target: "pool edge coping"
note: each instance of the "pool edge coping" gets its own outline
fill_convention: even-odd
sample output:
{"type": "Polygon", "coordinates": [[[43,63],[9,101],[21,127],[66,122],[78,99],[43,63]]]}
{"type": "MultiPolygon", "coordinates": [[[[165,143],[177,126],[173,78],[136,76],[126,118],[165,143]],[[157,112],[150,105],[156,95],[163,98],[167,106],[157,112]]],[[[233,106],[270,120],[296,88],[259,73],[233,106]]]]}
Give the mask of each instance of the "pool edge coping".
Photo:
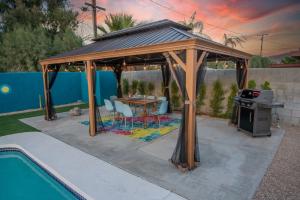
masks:
{"type": "Polygon", "coordinates": [[[21,145],[15,144],[0,144],[0,149],[3,148],[14,148],[19,150],[27,156],[40,167],[48,173],[50,173],[49,175],[61,184],[68,190],[74,190],[69,192],[73,193],[77,193],[86,200],[96,200],[84,192],[79,188],[75,185],[69,181],[61,175],[55,170],[38,158],[31,153],[23,147],[21,145]]]}

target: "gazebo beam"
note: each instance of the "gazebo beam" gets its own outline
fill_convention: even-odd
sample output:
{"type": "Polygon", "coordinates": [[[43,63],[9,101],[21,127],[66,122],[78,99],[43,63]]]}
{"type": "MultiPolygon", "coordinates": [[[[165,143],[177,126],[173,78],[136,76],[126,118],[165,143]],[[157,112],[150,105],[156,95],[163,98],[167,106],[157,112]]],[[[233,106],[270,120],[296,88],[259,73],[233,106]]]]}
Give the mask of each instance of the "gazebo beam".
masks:
{"type": "Polygon", "coordinates": [[[43,82],[44,90],[45,107],[45,119],[48,120],[49,120],[49,112],[48,107],[49,109],[48,103],[49,105],[49,95],[48,91],[49,87],[48,84],[49,86],[48,76],[48,72],[47,65],[42,65],[43,82]]]}
{"type": "Polygon", "coordinates": [[[185,72],[186,70],[186,64],[179,58],[177,54],[176,55],[173,51],[169,51],[169,54],[177,63],[179,65],[184,69],[185,72]]]}
{"type": "Polygon", "coordinates": [[[203,62],[203,60],[207,55],[208,53],[205,51],[203,51],[200,57],[197,62],[196,69],[196,73],[198,71],[200,67],[203,62]]]}
{"type": "Polygon", "coordinates": [[[179,84],[180,85],[178,80],[175,74],[174,67],[172,64],[172,62],[170,58],[170,54],[168,53],[163,53],[164,57],[165,57],[167,62],[169,66],[170,71],[174,80],[176,83],[177,84],[180,95],[183,96],[183,93],[180,86],[179,88],[179,84]]]}
{"type": "Polygon", "coordinates": [[[89,61],[86,61],[86,70],[88,86],[89,107],[89,123],[90,121],[89,130],[90,136],[95,136],[96,132],[96,118],[95,107],[94,88],[94,70],[95,70],[91,60],[87,60],[89,61]]]}

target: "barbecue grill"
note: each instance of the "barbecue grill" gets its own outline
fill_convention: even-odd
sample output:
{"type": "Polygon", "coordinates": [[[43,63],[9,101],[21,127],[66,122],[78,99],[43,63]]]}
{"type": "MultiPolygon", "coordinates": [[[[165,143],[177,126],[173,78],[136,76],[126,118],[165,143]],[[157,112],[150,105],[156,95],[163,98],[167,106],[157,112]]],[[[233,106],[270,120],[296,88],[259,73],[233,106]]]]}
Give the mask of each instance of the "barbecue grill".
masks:
{"type": "Polygon", "coordinates": [[[273,103],[273,90],[259,90],[243,89],[239,94],[239,96],[235,97],[235,103],[238,108],[238,122],[237,126],[238,130],[241,130],[252,135],[253,137],[258,136],[271,136],[271,132],[270,130],[272,119],[272,107],[283,107],[283,104],[273,103]]]}

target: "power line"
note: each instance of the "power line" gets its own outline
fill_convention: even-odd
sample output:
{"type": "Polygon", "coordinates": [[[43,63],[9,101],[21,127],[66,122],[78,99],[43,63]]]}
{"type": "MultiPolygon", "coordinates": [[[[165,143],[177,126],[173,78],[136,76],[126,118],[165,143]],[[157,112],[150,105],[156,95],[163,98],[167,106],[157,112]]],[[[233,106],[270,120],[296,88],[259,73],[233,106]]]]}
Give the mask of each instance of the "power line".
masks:
{"type": "MultiPolygon", "coordinates": [[[[151,2],[157,5],[158,6],[162,7],[176,13],[185,17],[189,18],[190,16],[187,15],[183,13],[178,11],[175,9],[165,5],[153,0],[148,0],[151,2]]],[[[201,21],[205,24],[212,27],[228,31],[229,32],[234,33],[234,34],[243,36],[245,34],[241,33],[234,31],[231,30],[223,27],[217,26],[213,24],[207,23],[209,22],[201,21]]]]}

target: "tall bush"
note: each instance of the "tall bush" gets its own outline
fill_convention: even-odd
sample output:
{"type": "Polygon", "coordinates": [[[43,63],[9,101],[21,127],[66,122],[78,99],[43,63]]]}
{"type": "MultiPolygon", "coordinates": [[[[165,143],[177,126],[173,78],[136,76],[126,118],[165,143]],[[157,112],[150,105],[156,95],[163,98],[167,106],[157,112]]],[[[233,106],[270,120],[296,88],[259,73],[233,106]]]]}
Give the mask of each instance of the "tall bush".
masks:
{"type": "Polygon", "coordinates": [[[173,109],[179,108],[180,106],[180,102],[179,89],[175,81],[173,80],[171,84],[171,101],[173,109]]]}
{"type": "Polygon", "coordinates": [[[271,90],[271,86],[269,82],[267,81],[266,81],[262,84],[261,85],[261,89],[264,90],[271,90]]]}
{"type": "Polygon", "coordinates": [[[300,61],[300,60],[293,57],[285,56],[281,61],[282,63],[287,64],[292,64],[299,63],[300,61]]]}
{"type": "Polygon", "coordinates": [[[75,33],[79,23],[78,18],[78,12],[74,10],[70,9],[70,4],[69,0],[25,0],[0,0],[0,70],[5,71],[40,71],[41,68],[39,62],[41,59],[82,46],[82,39],[78,36],[75,33]]]}
{"type": "Polygon", "coordinates": [[[147,86],[147,91],[148,95],[153,95],[153,93],[155,89],[155,85],[151,82],[149,82],[147,86]]]}
{"type": "Polygon", "coordinates": [[[146,82],[144,81],[139,81],[138,84],[138,88],[137,88],[140,95],[145,95],[146,93],[146,82]]]}
{"type": "Polygon", "coordinates": [[[123,93],[124,95],[128,95],[129,93],[129,89],[130,85],[129,87],[129,81],[127,79],[123,79],[122,81],[122,85],[123,93]]]}
{"type": "Polygon", "coordinates": [[[133,80],[131,86],[131,91],[133,95],[137,93],[137,88],[139,83],[138,80],[133,80]]]}
{"type": "Polygon", "coordinates": [[[223,107],[222,103],[224,100],[225,99],[224,94],[225,93],[223,89],[222,84],[220,81],[221,80],[216,80],[213,84],[212,99],[210,101],[210,107],[212,110],[212,116],[221,116],[223,107]]]}
{"type": "Polygon", "coordinates": [[[204,82],[200,87],[199,89],[199,93],[197,97],[196,104],[197,112],[200,112],[202,106],[205,105],[204,101],[206,94],[206,86],[204,82]]]}
{"type": "Polygon", "coordinates": [[[161,82],[161,89],[160,87],[161,91],[161,96],[164,96],[164,93],[165,87],[163,82],[161,82]]]}
{"type": "Polygon", "coordinates": [[[252,58],[251,56],[250,63],[250,67],[253,68],[264,68],[269,67],[270,63],[271,65],[271,61],[268,57],[254,56],[252,58]]]}
{"type": "Polygon", "coordinates": [[[255,80],[249,80],[248,83],[248,89],[255,89],[256,88],[256,84],[255,80]]]}
{"type": "Polygon", "coordinates": [[[225,115],[226,117],[230,118],[232,115],[234,103],[234,98],[237,94],[238,90],[237,84],[233,83],[230,87],[230,93],[228,97],[227,104],[227,109],[225,115]]]}

